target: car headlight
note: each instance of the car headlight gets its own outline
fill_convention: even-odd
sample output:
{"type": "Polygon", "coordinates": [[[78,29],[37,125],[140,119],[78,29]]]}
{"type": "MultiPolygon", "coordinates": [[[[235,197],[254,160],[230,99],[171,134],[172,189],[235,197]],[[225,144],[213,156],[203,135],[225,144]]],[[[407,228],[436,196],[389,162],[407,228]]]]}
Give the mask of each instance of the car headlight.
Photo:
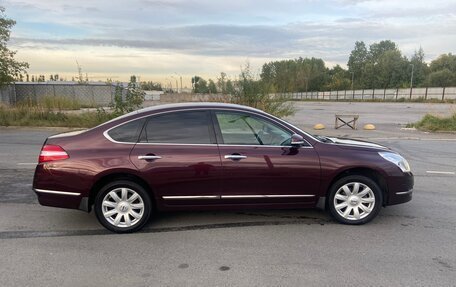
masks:
{"type": "Polygon", "coordinates": [[[406,159],[404,158],[400,155],[396,153],[390,152],[379,152],[378,154],[386,160],[396,165],[404,172],[409,172],[411,171],[410,166],[406,159]]]}

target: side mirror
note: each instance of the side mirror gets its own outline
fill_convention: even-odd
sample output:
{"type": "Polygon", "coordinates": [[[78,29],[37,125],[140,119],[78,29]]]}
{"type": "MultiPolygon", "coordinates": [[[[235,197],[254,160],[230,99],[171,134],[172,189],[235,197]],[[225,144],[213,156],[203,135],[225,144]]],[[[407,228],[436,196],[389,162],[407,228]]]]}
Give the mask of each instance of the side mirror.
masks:
{"type": "Polygon", "coordinates": [[[300,147],[300,146],[304,145],[305,142],[302,136],[297,134],[293,134],[291,137],[291,145],[294,147],[300,147]]]}

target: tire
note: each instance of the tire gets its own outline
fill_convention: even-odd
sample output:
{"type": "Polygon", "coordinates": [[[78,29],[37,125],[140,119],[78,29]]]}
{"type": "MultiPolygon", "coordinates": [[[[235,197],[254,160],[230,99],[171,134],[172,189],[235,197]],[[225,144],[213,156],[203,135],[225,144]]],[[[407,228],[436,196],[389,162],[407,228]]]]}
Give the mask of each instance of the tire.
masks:
{"type": "Polygon", "coordinates": [[[107,229],[116,233],[129,233],[139,231],[148,221],[152,211],[152,205],[149,194],[142,186],[134,182],[126,180],[119,180],[110,183],[103,187],[97,195],[95,199],[95,211],[98,221],[107,229]]]}
{"type": "Polygon", "coordinates": [[[344,224],[357,225],[365,224],[375,218],[378,214],[381,208],[383,201],[383,193],[377,184],[371,179],[365,176],[357,175],[352,175],[341,178],[330,187],[328,205],[331,215],[339,222],[344,224]]]}

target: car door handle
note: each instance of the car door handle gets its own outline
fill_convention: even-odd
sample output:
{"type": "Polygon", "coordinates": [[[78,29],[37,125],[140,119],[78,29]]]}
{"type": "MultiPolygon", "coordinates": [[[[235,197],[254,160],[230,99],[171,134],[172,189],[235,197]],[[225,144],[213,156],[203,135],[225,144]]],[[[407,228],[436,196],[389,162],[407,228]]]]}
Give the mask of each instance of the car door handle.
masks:
{"type": "Polygon", "coordinates": [[[163,158],[161,156],[151,155],[141,155],[137,157],[139,158],[137,159],[142,160],[151,161],[163,158]]]}
{"type": "Polygon", "coordinates": [[[229,155],[225,155],[224,157],[225,159],[238,160],[245,159],[248,157],[243,155],[237,154],[231,154],[229,155]]]}

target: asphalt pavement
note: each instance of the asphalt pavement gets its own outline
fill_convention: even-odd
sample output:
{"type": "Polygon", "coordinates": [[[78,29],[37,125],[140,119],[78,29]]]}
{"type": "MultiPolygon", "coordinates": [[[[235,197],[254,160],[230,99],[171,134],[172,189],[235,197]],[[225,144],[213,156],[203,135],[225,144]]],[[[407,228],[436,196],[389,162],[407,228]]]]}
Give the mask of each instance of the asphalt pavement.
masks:
{"type": "MultiPolygon", "coordinates": [[[[324,286],[332,285],[347,286],[357,285],[382,286],[456,286],[456,134],[432,134],[402,129],[406,123],[420,117],[427,109],[419,105],[396,117],[389,115],[398,112],[381,105],[371,104],[372,114],[382,114],[384,118],[366,113],[362,117],[382,128],[375,131],[332,129],[333,111],[352,109],[348,103],[333,103],[327,106],[311,105],[299,105],[298,114],[289,120],[307,129],[317,120],[332,118],[323,134],[351,136],[374,141],[392,147],[408,159],[415,175],[415,187],[413,200],[405,204],[383,208],[375,220],[364,226],[349,226],[338,224],[321,210],[250,210],[227,212],[176,212],[156,215],[141,233],[122,235],[109,233],[97,222],[93,213],[39,206],[31,188],[33,171],[41,145],[47,136],[64,130],[41,128],[0,128],[0,255],[0,281],[2,286],[324,286]]],[[[436,106],[443,113],[455,106],[436,106]]]]}

